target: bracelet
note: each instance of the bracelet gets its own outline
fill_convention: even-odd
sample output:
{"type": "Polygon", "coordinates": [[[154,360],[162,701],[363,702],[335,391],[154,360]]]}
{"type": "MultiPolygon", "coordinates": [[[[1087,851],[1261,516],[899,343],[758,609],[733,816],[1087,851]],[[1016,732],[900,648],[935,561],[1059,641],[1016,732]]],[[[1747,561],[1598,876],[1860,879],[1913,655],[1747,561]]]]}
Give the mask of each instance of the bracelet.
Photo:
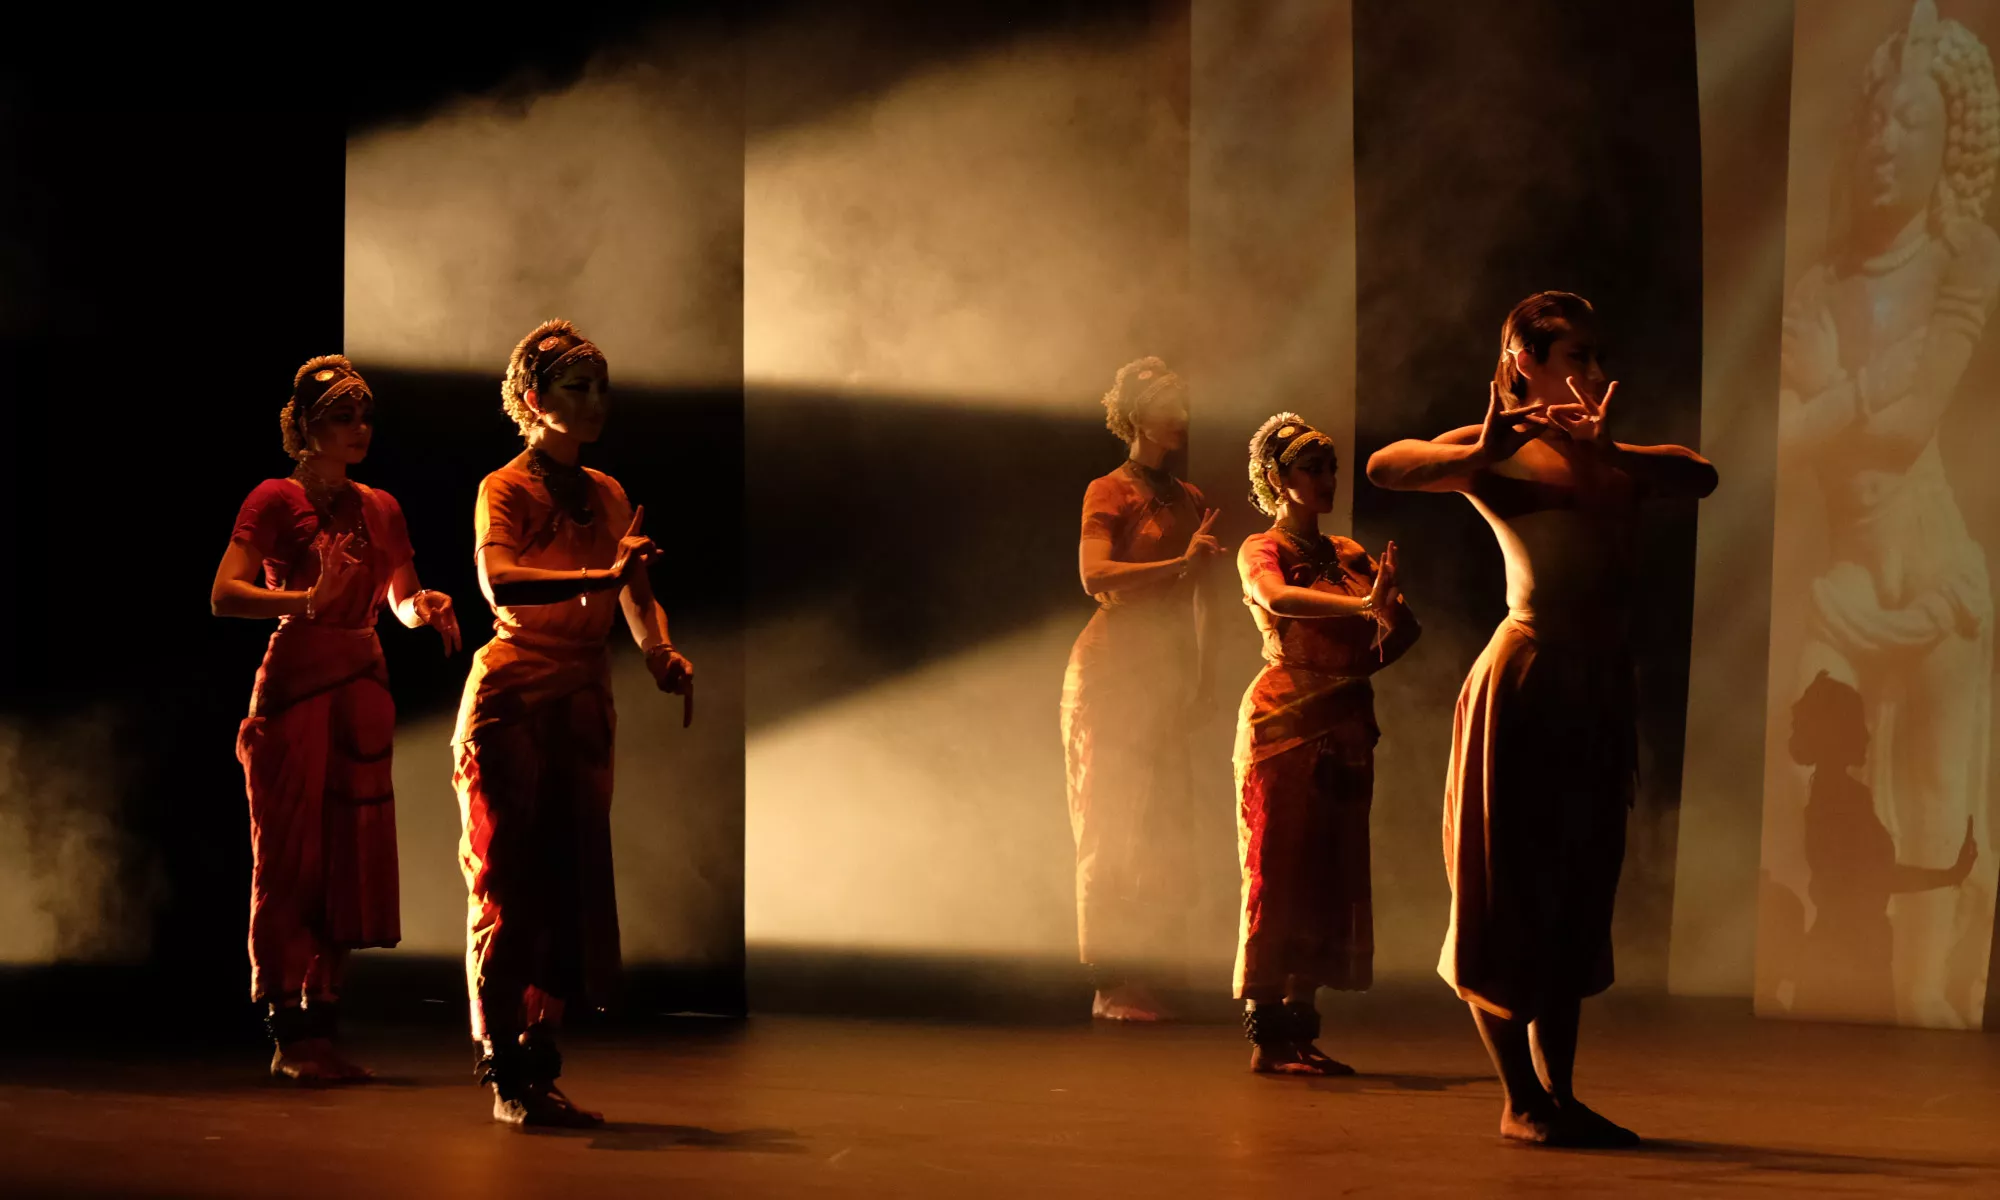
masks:
{"type": "Polygon", "coordinates": [[[663,641],[643,650],[643,655],[649,660],[659,654],[664,653],[670,654],[674,652],[674,645],[669,641],[663,641]]]}
{"type": "Polygon", "coordinates": [[[314,589],[308,587],[305,591],[304,617],[310,621],[316,619],[314,610],[315,604],[315,596],[314,589]]]}

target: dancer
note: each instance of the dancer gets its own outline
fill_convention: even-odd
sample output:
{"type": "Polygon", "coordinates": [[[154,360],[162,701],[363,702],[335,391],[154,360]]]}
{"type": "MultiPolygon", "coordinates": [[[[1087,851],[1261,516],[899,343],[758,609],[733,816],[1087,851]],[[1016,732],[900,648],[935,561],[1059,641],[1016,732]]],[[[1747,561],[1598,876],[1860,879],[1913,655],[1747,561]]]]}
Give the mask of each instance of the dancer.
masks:
{"type": "Polygon", "coordinates": [[[595,1125],[603,1118],[574,1105],[555,1084],[562,1066],[555,1040],[567,1002],[605,1003],[620,966],[610,835],[614,717],[606,640],[620,609],[661,691],[683,695],[683,726],[692,720],[693,671],[669,641],[666,614],[653,596],[645,567],[659,554],[617,480],[577,464],[581,447],[597,440],[605,424],[609,378],[603,353],[566,320],[542,323],[514,349],[502,387],[503,406],[528,443],[525,452],[483,480],[475,513],[476,553],[482,589],[495,610],[495,637],[479,650],[467,682],[455,737],[455,784],[463,823],[459,857],[469,890],[467,969],[472,1035],[483,1047],[478,1077],[494,1089],[493,1118],[509,1125],[595,1125]]]}
{"type": "Polygon", "coordinates": [[[1356,541],[1320,535],[1317,521],[1335,505],[1338,462],[1334,442],[1295,414],[1282,412],[1263,423],[1249,443],[1249,470],[1252,503],[1275,521],[1270,530],[1247,538],[1237,556],[1245,599],[1261,633],[1266,664],[1241,700],[1235,756],[1243,898],[1234,995],[1244,1001],[1253,1072],[1301,1075],[1348,1075],[1354,1070],[1319,1051],[1316,989],[1364,990],[1371,985],[1373,956],[1369,832],[1376,726],[1370,676],[1405,653],[1421,632],[1398,591],[1393,542],[1378,565],[1356,541]]]}
{"type": "Polygon", "coordinates": [[[348,469],[364,460],[372,441],[373,394],[345,356],[310,359],[295,375],[293,394],[280,416],[284,447],[298,465],[289,477],[260,483],[245,501],[211,589],[211,610],[218,616],[277,620],[236,742],[248,793],[253,861],[249,937],[252,1000],[266,1007],[274,1076],[311,1084],[366,1080],[370,1074],[336,1047],[338,1002],[350,950],[394,946],[399,940],[398,871],[391,764],[395,712],[374,621],[385,600],[404,625],[436,628],[449,655],[461,644],[451,598],[420,586],[401,508],[389,493],[349,480],[348,469]]]}
{"type": "Polygon", "coordinates": [[[1601,372],[1595,312],[1580,295],[1545,291],[1520,302],[1506,318],[1486,419],[1429,441],[1397,441],[1370,459],[1368,478],[1386,489],[1462,492],[1489,523],[1506,559],[1508,613],[1465,681],[1458,703],[1444,806],[1444,851],[1454,900],[1438,971],[1466,999],[1505,1088],[1502,1135],[1540,1144],[1625,1145],[1638,1138],[1576,1100],[1572,1080],[1581,1000],[1612,984],[1611,919],[1636,771],[1637,736],[1629,625],[1636,504],[1647,497],[1704,497],[1717,485],[1714,467],[1687,448],[1627,446],[1610,440],[1604,422],[1617,386],[1601,372]]]}
{"type": "Polygon", "coordinates": [[[1892,897],[1960,887],[1970,875],[1978,856],[1973,819],[1968,815],[1955,859],[1949,868],[1922,866],[1900,861],[1896,845],[1879,817],[1871,789],[1850,773],[1868,764],[1870,736],[1864,699],[1856,689],[1821,671],[1792,708],[1793,730],[1788,748],[1793,761],[1812,770],[1810,796],[1805,813],[1805,839],[1815,917],[1803,940],[1790,1011],[1803,1016],[1874,1021],[1893,1010],[1892,939],[1889,909],[1892,897]]]}
{"type": "Polygon", "coordinates": [[[1190,870],[1183,861],[1190,797],[1185,744],[1188,708],[1209,690],[1208,639],[1201,631],[1212,615],[1200,594],[1195,575],[1222,547],[1210,532],[1215,516],[1196,487],[1171,475],[1168,461],[1187,446],[1186,384],[1158,358],[1143,358],[1121,368],[1104,399],[1107,428],[1129,446],[1126,463],[1087,486],[1078,555],[1082,585],[1100,606],[1074,645],[1065,676],[1061,708],[1069,807],[1075,846],[1080,957],[1094,977],[1093,1017],[1114,1020],[1157,1021],[1163,1010],[1142,977],[1141,961],[1157,952],[1186,921],[1179,886],[1190,870]]]}

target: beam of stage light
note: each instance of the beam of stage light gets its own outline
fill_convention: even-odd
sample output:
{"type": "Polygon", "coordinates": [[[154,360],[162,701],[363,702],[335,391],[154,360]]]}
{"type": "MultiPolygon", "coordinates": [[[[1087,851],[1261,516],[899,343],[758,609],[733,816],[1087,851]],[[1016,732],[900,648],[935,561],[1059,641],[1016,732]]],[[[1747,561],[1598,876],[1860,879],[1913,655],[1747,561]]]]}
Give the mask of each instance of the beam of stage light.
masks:
{"type": "Polygon", "coordinates": [[[522,332],[553,315],[573,319],[608,351],[618,379],[654,387],[734,390],[741,380],[740,268],[742,151],[741,80],[737,56],[697,44],[661,44],[594,61],[575,85],[526,98],[465,97],[417,123],[360,132],[349,140],[346,181],[345,350],[358,361],[398,368],[496,373],[522,332]]]}
{"type": "MultiPolygon", "coordinates": [[[[1072,842],[1064,800],[1064,764],[1055,721],[1056,698],[1076,624],[1065,615],[765,728],[747,746],[746,937],[752,946],[805,946],[857,951],[1075,961],[1077,944],[1072,842]]],[[[1183,883],[1207,901],[1199,906],[1206,931],[1172,959],[1203,965],[1226,977],[1235,892],[1233,813],[1217,804],[1200,839],[1214,849],[1200,877],[1183,883]]]]}
{"type": "Polygon", "coordinates": [[[1793,19],[1790,4],[1744,5],[1727,0],[1697,0],[1695,17],[1703,170],[1702,449],[1727,485],[1700,508],[1695,585],[1689,688],[1668,973],[1669,990],[1683,995],[1750,995],[1753,975],[1763,748],[1761,712],[1752,698],[1762,694],[1769,633],[1768,597],[1776,415],[1774,406],[1785,261],[1785,150],[1793,19]]]}
{"type": "MultiPolygon", "coordinates": [[[[1117,364],[1145,353],[1176,354],[1186,323],[1186,129],[1157,79],[1178,33],[1170,25],[1133,40],[1036,39],[981,58],[931,68],[814,121],[753,133],[744,161],[744,373],[748,386],[919,397],[985,408],[1063,408],[1102,392],[1117,364]]],[[[752,81],[785,65],[757,62],[754,44],[752,81]]]]}

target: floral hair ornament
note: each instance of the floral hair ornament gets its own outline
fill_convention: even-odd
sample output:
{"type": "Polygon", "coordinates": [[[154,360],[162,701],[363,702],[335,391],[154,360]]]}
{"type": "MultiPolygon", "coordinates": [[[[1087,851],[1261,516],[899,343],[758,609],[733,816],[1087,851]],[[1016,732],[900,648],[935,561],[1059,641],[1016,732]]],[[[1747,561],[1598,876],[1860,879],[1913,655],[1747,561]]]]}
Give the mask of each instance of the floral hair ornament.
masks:
{"type": "Polygon", "coordinates": [[[577,333],[556,333],[544,338],[535,345],[524,361],[531,384],[523,393],[523,400],[531,406],[536,405],[539,391],[565,368],[577,362],[588,360],[604,363],[606,357],[595,344],[577,333]]]}
{"type": "Polygon", "coordinates": [[[1334,447],[1335,443],[1329,436],[1300,421],[1286,422],[1268,438],[1264,445],[1265,462],[1276,465],[1289,466],[1308,450],[1317,446],[1334,447]]]}
{"type": "Polygon", "coordinates": [[[340,399],[357,393],[372,400],[372,392],[360,374],[345,357],[336,355],[311,360],[297,375],[292,399],[294,411],[300,415],[304,424],[309,424],[321,416],[340,399]]]}

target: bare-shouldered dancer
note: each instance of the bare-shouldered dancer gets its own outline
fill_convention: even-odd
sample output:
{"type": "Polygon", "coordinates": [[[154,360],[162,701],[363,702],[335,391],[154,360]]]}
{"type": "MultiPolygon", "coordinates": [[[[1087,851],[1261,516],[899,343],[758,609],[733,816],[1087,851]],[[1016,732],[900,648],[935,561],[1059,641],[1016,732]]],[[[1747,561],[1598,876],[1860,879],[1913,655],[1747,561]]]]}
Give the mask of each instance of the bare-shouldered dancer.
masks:
{"type": "Polygon", "coordinates": [[[1381,488],[1463,492],[1490,524],[1506,559],[1509,613],[1466,679],[1458,702],[1444,807],[1443,846],[1454,899],[1438,971],[1467,1002],[1506,1091],[1500,1133],[1532,1143],[1607,1146],[1636,1144],[1638,1137],[1578,1102],[1572,1084],[1581,1001],[1612,983],[1611,920],[1634,781],[1636,732],[1629,625],[1634,509],[1646,497],[1706,497],[1718,483],[1713,466],[1685,447],[1620,445],[1603,431],[1614,389],[1601,370],[1594,310],[1580,295],[1543,291],[1519,303],[1507,317],[1486,420],[1427,441],[1398,441],[1371,457],[1367,477],[1381,488]]]}

